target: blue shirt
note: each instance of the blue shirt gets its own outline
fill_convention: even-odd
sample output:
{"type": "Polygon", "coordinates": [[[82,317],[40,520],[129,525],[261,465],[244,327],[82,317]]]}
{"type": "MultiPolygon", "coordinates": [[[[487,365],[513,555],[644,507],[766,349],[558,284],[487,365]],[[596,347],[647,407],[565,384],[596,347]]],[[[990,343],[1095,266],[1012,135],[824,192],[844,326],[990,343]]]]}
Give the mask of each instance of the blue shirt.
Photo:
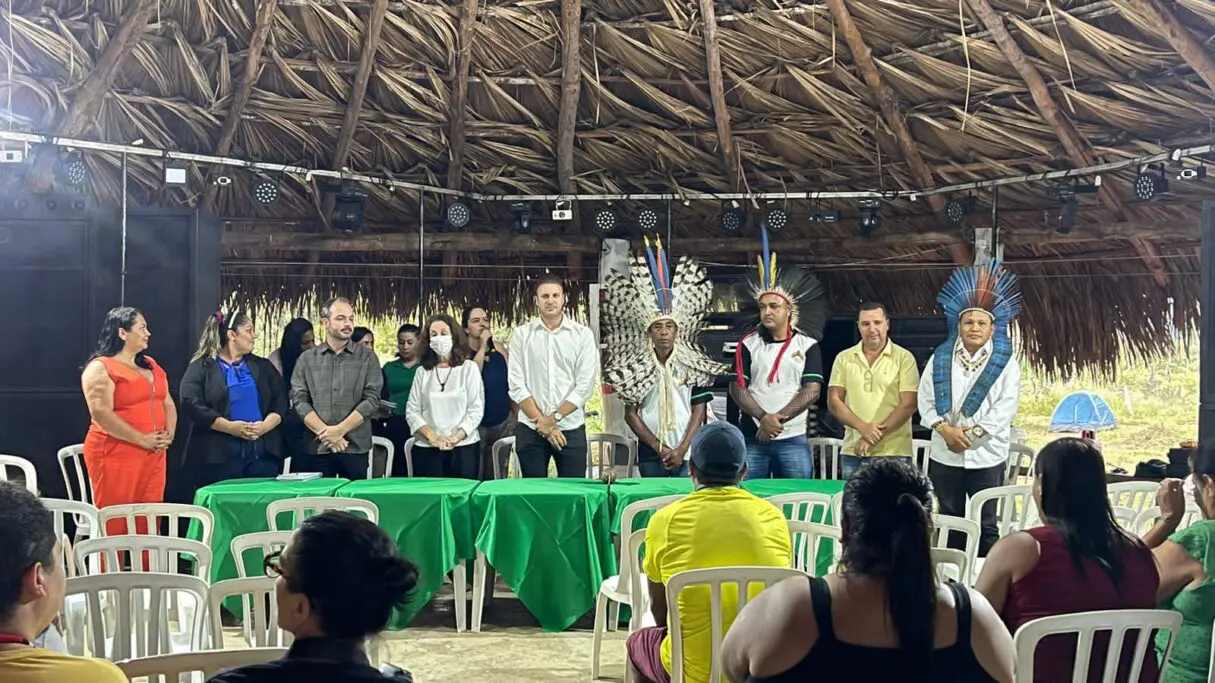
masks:
{"type": "Polygon", "coordinates": [[[227,417],[231,421],[250,422],[258,422],[264,419],[260,406],[260,397],[255,380],[245,361],[241,360],[234,364],[230,364],[221,358],[217,358],[218,364],[224,375],[228,389],[229,397],[229,409],[227,417]]]}
{"type": "Polygon", "coordinates": [[[485,403],[482,427],[493,427],[501,424],[510,417],[511,407],[509,394],[508,371],[507,359],[498,351],[491,346],[486,355],[482,373],[485,395],[485,403]]]}

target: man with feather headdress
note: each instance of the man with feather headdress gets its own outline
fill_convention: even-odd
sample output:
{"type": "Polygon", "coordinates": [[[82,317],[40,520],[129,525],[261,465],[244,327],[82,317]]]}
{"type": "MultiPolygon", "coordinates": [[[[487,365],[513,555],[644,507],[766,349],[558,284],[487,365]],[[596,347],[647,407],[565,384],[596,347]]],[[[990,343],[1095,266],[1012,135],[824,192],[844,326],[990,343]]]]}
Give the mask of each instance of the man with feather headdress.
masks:
{"type": "Polygon", "coordinates": [[[605,380],[620,395],[626,406],[626,422],[639,439],[638,464],[642,476],[688,476],[687,455],[694,435],[705,422],[706,407],[712,396],[710,389],[716,376],[726,371],[726,366],[711,360],[698,343],[698,336],[713,299],[712,283],[703,267],[685,256],[672,272],[660,239],[654,247],[646,239],[646,255],[634,257],[629,273],[610,277],[606,286],[604,325],[606,346],[605,380]]]}
{"type": "Polygon", "coordinates": [[[827,316],[826,292],[816,276],[797,268],[778,268],[776,253],[769,251],[767,230],[762,233],[763,253],[758,262],[757,277],[737,284],[734,290],[740,306],[741,329],[749,329],[737,346],[735,360],[736,381],[730,387],[730,396],[741,412],[739,426],[746,438],[748,454],[748,478],[811,478],[813,470],[807,434],[807,410],[817,402],[823,381],[821,351],[818,345],[827,316]]]}
{"type": "MultiPolygon", "coordinates": [[[[1020,367],[1014,359],[1009,327],[1021,308],[1015,277],[996,262],[956,269],[937,299],[944,309],[950,331],[947,341],[937,348],[921,376],[918,393],[918,405],[922,423],[933,430],[929,455],[929,471],[942,515],[966,516],[966,498],[988,488],[1003,485],[1010,445],[1009,436],[1019,399],[1020,367]]],[[[998,538],[995,503],[987,504],[981,512],[980,555],[985,555],[998,538]]]]}

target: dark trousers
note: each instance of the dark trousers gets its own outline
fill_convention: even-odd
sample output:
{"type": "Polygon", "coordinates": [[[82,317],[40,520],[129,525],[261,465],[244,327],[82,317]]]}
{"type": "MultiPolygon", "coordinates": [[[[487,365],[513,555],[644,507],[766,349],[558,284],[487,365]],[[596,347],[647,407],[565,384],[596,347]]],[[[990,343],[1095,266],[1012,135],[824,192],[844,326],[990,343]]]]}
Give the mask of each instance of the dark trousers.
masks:
{"type": "Polygon", "coordinates": [[[480,442],[456,447],[449,451],[443,451],[437,448],[420,446],[416,444],[413,450],[414,477],[442,477],[447,478],[478,479],[480,464],[480,442]]]}
{"type": "Polygon", "coordinates": [[[586,439],[585,426],[562,432],[567,440],[566,446],[558,451],[542,436],[529,426],[519,423],[515,430],[516,443],[515,447],[523,478],[547,478],[550,457],[556,461],[557,476],[563,478],[582,478],[586,476],[588,446],[586,439]]]}
{"type": "MultiPolygon", "coordinates": [[[[940,513],[960,517],[967,517],[967,497],[989,488],[1003,485],[1005,476],[1006,464],[980,469],[969,469],[945,465],[933,460],[929,464],[929,475],[938,501],[940,513]]],[[[997,520],[997,502],[993,501],[984,505],[981,511],[981,530],[978,555],[983,558],[999,538],[999,530],[997,520]]],[[[961,534],[951,533],[948,547],[964,550],[964,540],[961,534]]]]}
{"type": "Polygon", "coordinates": [[[394,459],[391,473],[391,477],[408,477],[407,461],[405,455],[405,443],[411,436],[408,424],[404,416],[393,415],[383,420],[376,420],[373,426],[374,435],[381,436],[390,440],[394,447],[394,459]]]}
{"type": "Polygon", "coordinates": [[[366,480],[368,457],[368,453],[342,453],[338,454],[327,453],[323,454],[308,454],[302,458],[304,466],[297,466],[293,463],[293,472],[319,472],[324,477],[334,477],[352,480],[366,480]]]}
{"type": "Polygon", "coordinates": [[[686,460],[676,470],[668,470],[657,453],[647,445],[638,443],[638,470],[641,477],[649,478],[654,477],[687,477],[689,473],[688,464],[686,460]]]}
{"type": "Polygon", "coordinates": [[[201,463],[198,467],[195,479],[197,488],[223,481],[246,478],[272,478],[278,476],[282,471],[283,464],[276,459],[263,456],[253,460],[231,460],[219,463],[201,463]]]}

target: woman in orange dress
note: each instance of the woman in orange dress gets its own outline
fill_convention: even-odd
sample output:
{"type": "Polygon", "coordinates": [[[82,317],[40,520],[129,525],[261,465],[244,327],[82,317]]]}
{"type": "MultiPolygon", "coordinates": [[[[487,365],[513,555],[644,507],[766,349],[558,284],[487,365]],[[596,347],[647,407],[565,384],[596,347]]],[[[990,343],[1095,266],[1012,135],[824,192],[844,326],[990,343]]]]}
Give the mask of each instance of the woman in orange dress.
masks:
{"type": "MultiPolygon", "coordinates": [[[[104,322],[97,349],[82,373],[82,386],[92,421],[84,445],[83,455],[92,487],[94,503],[98,508],[124,504],[163,502],[166,471],[166,450],[173,441],[177,415],[164,370],[146,353],[150,336],[146,321],[140,311],[131,307],[118,307],[109,311],[104,322]]],[[[113,520],[107,525],[106,535],[127,534],[125,521],[113,520]]],[[[137,533],[148,533],[145,518],[137,521],[137,533]]]]}

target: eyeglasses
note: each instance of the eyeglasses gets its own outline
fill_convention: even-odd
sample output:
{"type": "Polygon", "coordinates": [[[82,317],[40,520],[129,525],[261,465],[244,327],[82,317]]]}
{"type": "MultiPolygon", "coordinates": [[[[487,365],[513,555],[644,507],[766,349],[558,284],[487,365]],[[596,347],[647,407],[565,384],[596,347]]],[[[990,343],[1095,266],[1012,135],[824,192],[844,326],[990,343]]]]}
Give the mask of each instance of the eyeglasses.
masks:
{"type": "Polygon", "coordinates": [[[271,553],[263,558],[263,570],[265,575],[270,578],[288,577],[281,566],[281,562],[282,550],[271,553]]]}

